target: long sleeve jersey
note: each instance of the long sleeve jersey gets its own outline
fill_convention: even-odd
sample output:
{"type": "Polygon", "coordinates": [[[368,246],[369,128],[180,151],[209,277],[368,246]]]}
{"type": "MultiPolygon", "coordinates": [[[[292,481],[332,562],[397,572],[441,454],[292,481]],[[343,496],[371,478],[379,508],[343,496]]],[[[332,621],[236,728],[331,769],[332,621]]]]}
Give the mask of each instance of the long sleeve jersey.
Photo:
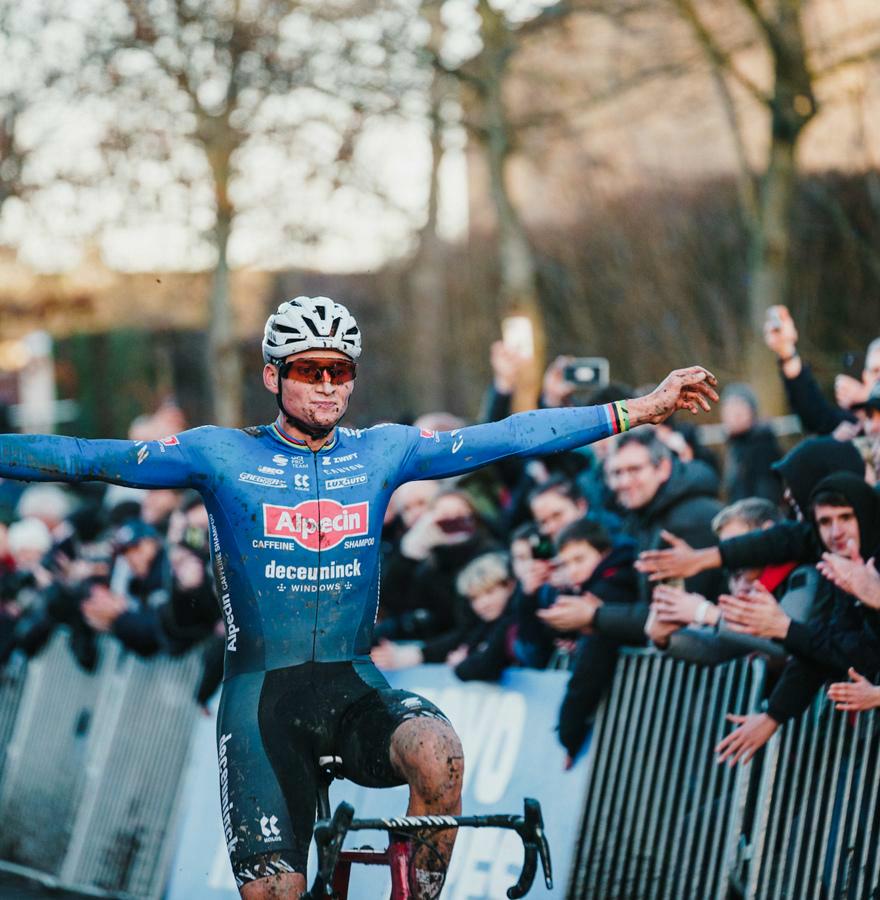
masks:
{"type": "Polygon", "coordinates": [[[381,425],[366,429],[336,428],[332,440],[315,453],[271,424],[239,430],[205,426],[157,441],[86,440],[55,436],[0,435],[0,477],[42,481],[98,480],[142,488],[194,488],[200,492],[208,510],[217,589],[226,631],[225,677],[305,663],[346,661],[368,655],[378,602],[380,534],[385,510],[392,492],[403,482],[459,475],[504,457],[554,453],[580,446],[617,433],[620,420],[614,405],[524,412],[498,422],[441,433],[399,425],[381,425]]]}

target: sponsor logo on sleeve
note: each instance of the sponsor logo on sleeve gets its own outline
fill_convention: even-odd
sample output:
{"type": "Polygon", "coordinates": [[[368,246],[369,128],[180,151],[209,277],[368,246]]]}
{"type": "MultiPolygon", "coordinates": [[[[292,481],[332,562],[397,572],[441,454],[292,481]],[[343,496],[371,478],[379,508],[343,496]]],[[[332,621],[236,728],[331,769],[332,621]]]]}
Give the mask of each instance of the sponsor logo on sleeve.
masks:
{"type": "Polygon", "coordinates": [[[325,490],[330,491],[365,483],[369,480],[367,475],[358,475],[356,476],[335,478],[327,480],[324,484],[325,490]]]}
{"type": "Polygon", "coordinates": [[[160,444],[168,447],[173,446],[177,446],[181,443],[176,435],[172,435],[164,438],[159,441],[160,444]]]}
{"type": "Polygon", "coordinates": [[[464,442],[464,436],[460,433],[462,429],[456,429],[449,432],[453,440],[451,452],[455,454],[460,450],[464,442]]]}
{"type": "Polygon", "coordinates": [[[420,437],[427,439],[434,439],[436,442],[439,438],[437,431],[426,429],[420,429],[420,437]]]}
{"type": "Polygon", "coordinates": [[[310,551],[328,550],[338,545],[346,539],[367,534],[369,526],[369,502],[344,505],[334,500],[307,500],[292,507],[263,503],[264,533],[265,537],[287,539],[310,551]]]}
{"type": "Polygon", "coordinates": [[[137,448],[137,465],[141,465],[150,455],[148,446],[143,441],[138,441],[134,443],[137,448]]]}

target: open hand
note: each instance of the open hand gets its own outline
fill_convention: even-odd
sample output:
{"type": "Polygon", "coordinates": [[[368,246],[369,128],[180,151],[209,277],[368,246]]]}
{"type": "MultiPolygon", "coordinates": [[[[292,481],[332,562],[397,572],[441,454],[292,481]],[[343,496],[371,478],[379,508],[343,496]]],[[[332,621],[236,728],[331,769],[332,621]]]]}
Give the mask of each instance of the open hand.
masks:
{"type": "Polygon", "coordinates": [[[739,762],[746,764],[753,758],[755,754],[772,736],[780,725],[766,713],[754,713],[746,715],[727,714],[727,720],[738,725],[736,729],[724,738],[715,748],[718,763],[728,762],[731,767],[739,762]]]}
{"type": "Polygon", "coordinates": [[[719,397],[715,389],[718,384],[717,378],[708,370],[701,366],[693,366],[672,371],[649,395],[627,401],[631,427],[641,424],[660,424],[677,411],[686,409],[696,415],[701,409],[708,412],[711,408],[710,401],[717,402],[719,397]]]}
{"type": "Polygon", "coordinates": [[[869,559],[867,563],[863,562],[859,556],[854,560],[838,554],[825,552],[816,567],[824,577],[871,608],[880,609],[880,574],[877,569],[874,558],[869,559]]]}
{"type": "Polygon", "coordinates": [[[649,581],[661,581],[671,579],[688,578],[712,566],[707,565],[706,552],[694,549],[684,540],[663,529],[660,536],[671,546],[667,549],[649,550],[641,552],[635,564],[636,570],[649,575],[649,581]]]}
{"type": "Polygon", "coordinates": [[[851,668],[847,671],[851,682],[840,682],[831,684],[828,689],[827,694],[830,699],[835,702],[837,710],[852,712],[865,711],[873,708],[880,707],[880,686],[874,684],[851,668]]]}

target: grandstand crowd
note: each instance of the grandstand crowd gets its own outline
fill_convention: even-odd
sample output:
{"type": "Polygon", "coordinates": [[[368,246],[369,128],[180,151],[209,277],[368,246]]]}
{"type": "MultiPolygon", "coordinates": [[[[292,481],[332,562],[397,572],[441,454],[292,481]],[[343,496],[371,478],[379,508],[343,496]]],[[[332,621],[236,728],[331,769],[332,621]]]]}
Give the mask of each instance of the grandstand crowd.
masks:
{"type": "MultiPolygon", "coordinates": [[[[396,491],[385,517],[380,605],[372,660],[385,670],[430,663],[447,664],[461,680],[496,680],[507,667],[566,668],[571,675],[559,716],[559,738],[571,762],[576,758],[611,680],[621,646],[643,646],[709,666],[751,653],[764,655],[773,667],[763,711],[743,716],[717,749],[719,760],[747,762],[783,723],[803,712],[823,687],[840,708],[854,713],[880,704],[880,576],[875,565],[880,539],[880,338],[867,345],[862,377],[837,376],[833,399],[824,396],[807,362],[798,355],[796,326],[785,307],[776,307],[764,327],[768,353],[775,353],[790,409],[799,417],[805,437],[784,451],[747,384],[728,385],[722,394],[721,415],[726,441],[717,452],[701,445],[696,429],[684,420],[639,428],[576,451],[527,460],[511,459],[448,482],[410,482],[396,491]]],[[[204,706],[222,681],[224,629],[213,585],[207,514],[198,493],[169,490],[142,491],[96,483],[67,486],[0,481],[0,666],[16,654],[37,655],[60,626],[66,629],[71,651],[87,671],[96,667],[99,633],[110,634],[139,656],[199,652],[204,664],[196,699],[204,706]]],[[[552,362],[543,379],[541,406],[601,404],[634,396],[640,391],[614,382],[586,393],[565,378],[567,359],[552,362]]],[[[507,416],[523,358],[499,342],[490,349],[494,376],[482,414],[483,422],[507,416]]],[[[171,403],[132,423],[129,436],[136,441],[160,440],[187,428],[180,408],[171,403]]],[[[450,430],[467,424],[446,413],[425,414],[414,424],[428,430],[450,430]]]]}

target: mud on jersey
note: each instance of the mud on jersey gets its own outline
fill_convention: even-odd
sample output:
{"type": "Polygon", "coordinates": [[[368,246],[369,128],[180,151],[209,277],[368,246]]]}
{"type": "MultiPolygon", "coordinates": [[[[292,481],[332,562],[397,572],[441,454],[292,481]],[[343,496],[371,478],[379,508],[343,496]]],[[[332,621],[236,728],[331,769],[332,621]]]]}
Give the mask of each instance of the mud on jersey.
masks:
{"type": "Polygon", "coordinates": [[[138,442],[13,435],[0,435],[0,477],[47,481],[100,480],[143,488],[192,487],[200,492],[208,510],[217,589],[226,629],[225,679],[246,672],[273,670],[306,662],[338,662],[368,655],[378,602],[380,532],[391,493],[403,482],[459,475],[509,455],[526,456],[564,451],[614,434],[620,428],[614,407],[604,406],[521,412],[502,421],[439,433],[398,425],[381,425],[366,429],[336,428],[332,441],[316,452],[288,437],[274,425],[239,430],[205,426],[160,441],[138,442]]]}

